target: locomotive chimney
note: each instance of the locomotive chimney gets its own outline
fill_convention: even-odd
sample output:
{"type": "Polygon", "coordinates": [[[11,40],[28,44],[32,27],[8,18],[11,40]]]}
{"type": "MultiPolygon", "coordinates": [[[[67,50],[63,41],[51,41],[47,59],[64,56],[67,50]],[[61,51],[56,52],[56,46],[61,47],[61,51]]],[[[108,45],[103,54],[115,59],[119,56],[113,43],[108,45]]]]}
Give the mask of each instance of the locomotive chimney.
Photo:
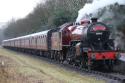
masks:
{"type": "Polygon", "coordinates": [[[92,19],[91,17],[91,22],[94,23],[96,23],[98,20],[98,18],[94,17],[92,19]]]}

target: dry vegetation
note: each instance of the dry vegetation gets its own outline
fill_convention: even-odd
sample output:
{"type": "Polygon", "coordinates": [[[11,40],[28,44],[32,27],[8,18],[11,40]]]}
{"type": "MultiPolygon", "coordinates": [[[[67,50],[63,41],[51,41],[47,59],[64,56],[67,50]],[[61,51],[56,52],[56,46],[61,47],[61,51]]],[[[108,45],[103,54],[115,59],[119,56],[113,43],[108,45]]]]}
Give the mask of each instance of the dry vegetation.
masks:
{"type": "MultiPolygon", "coordinates": [[[[25,78],[23,75],[19,74],[16,72],[18,65],[11,59],[5,56],[0,55],[0,83],[23,83],[23,81],[25,78]]],[[[24,83],[26,83],[25,81],[24,83]]]]}
{"type": "Polygon", "coordinates": [[[0,79],[0,83],[105,83],[105,81],[99,80],[93,77],[90,77],[86,75],[84,76],[79,74],[74,71],[67,70],[56,65],[49,63],[48,63],[45,61],[40,60],[42,59],[34,58],[31,56],[19,53],[18,53],[4,49],[0,49],[0,79]]]}

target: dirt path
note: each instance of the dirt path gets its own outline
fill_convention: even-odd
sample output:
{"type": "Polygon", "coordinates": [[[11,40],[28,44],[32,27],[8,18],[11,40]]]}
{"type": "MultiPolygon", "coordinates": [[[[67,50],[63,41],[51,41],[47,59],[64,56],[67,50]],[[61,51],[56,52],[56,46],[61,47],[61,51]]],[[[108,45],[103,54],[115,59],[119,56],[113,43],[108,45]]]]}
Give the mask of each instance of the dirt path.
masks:
{"type": "Polygon", "coordinates": [[[74,71],[67,70],[56,65],[48,63],[45,61],[40,60],[42,59],[35,58],[31,56],[26,56],[26,54],[22,54],[17,52],[9,51],[11,50],[2,49],[0,48],[0,79],[0,83],[105,83],[105,81],[97,79],[93,77],[90,77],[86,75],[84,76],[74,71]]]}

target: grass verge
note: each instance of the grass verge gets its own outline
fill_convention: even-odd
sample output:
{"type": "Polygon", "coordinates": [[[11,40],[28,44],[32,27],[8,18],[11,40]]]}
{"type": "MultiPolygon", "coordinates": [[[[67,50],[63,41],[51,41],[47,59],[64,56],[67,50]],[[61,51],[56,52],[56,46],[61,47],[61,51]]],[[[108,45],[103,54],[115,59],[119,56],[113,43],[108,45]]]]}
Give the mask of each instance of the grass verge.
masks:
{"type": "MultiPolygon", "coordinates": [[[[9,77],[13,77],[13,82],[8,82],[9,83],[105,83],[105,81],[103,80],[97,79],[94,77],[89,76],[85,75],[84,76],[74,71],[67,70],[64,68],[62,68],[56,65],[48,63],[46,61],[36,58],[33,57],[26,54],[24,54],[12,51],[5,49],[0,48],[0,55],[4,57],[9,58],[10,62],[9,63],[4,61],[4,59],[0,60],[5,62],[5,64],[11,64],[11,68],[8,67],[9,70],[11,70],[12,67],[14,69],[12,69],[13,71],[9,71],[12,73],[6,73],[12,75],[9,77]],[[14,82],[16,79],[20,82],[14,82]]],[[[7,78],[6,75],[5,78],[7,78]]],[[[0,71],[2,72],[1,69],[0,71]]],[[[8,74],[7,76],[9,76],[8,74]]]]}

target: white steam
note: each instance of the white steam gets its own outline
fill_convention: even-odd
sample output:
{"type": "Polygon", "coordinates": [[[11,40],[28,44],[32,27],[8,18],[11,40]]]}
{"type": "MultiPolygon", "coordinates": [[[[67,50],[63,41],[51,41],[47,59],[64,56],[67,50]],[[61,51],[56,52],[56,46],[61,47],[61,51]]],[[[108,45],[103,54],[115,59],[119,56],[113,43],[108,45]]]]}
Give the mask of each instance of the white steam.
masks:
{"type": "Polygon", "coordinates": [[[117,3],[121,5],[125,5],[125,0],[95,0],[91,3],[84,4],[86,5],[81,9],[78,11],[78,16],[76,20],[76,22],[78,22],[82,19],[86,17],[85,16],[89,15],[93,15],[92,14],[97,12],[98,10],[99,9],[107,6],[110,5],[117,3]]]}
{"type": "Polygon", "coordinates": [[[116,36],[117,35],[114,42],[115,43],[115,47],[117,47],[121,49],[124,49],[125,47],[125,42],[124,44],[125,38],[125,37],[123,33],[121,32],[116,32],[116,36]]]}

